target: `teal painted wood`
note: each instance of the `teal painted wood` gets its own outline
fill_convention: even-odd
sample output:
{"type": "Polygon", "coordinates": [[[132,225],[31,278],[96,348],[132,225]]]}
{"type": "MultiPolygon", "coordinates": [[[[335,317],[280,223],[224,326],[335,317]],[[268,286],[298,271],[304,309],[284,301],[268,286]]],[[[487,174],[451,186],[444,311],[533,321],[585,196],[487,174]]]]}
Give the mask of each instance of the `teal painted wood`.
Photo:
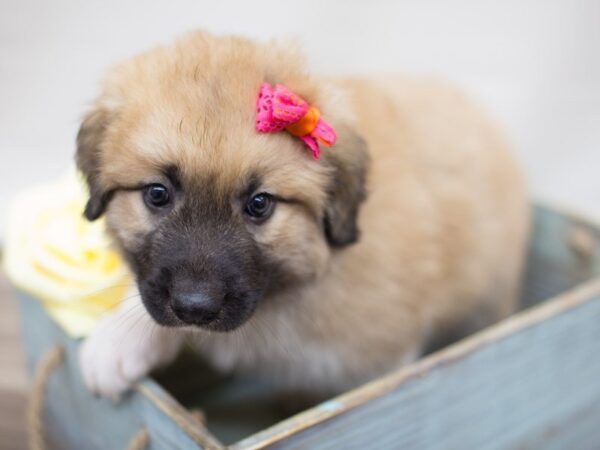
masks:
{"type": "MultiPolygon", "coordinates": [[[[313,426],[267,448],[288,449],[421,449],[425,450],[448,449],[595,449],[600,448],[600,421],[594,422],[600,418],[600,359],[598,355],[600,336],[600,296],[574,309],[520,331],[486,343],[458,358],[429,364],[424,359],[399,386],[349,410],[313,426]]],[[[320,405],[320,409],[341,408],[347,400],[341,399],[320,405]]]]}
{"type": "Polygon", "coordinates": [[[525,275],[521,297],[521,307],[525,308],[546,300],[581,284],[600,274],[600,231],[597,225],[584,220],[547,207],[538,206],[534,209],[532,233],[525,275]],[[578,244],[588,248],[577,248],[577,237],[583,238],[585,242],[578,244]]]}
{"type": "MultiPolygon", "coordinates": [[[[29,367],[33,372],[44,354],[59,345],[66,349],[66,360],[52,374],[49,381],[45,402],[44,419],[48,448],[64,450],[69,449],[95,449],[100,450],[125,449],[135,434],[143,427],[147,429],[150,435],[148,450],[183,449],[203,449],[170,417],[158,408],[156,404],[137,391],[133,391],[117,405],[106,399],[97,398],[89,393],[82,383],[77,362],[77,342],[67,337],[46,314],[39,302],[20,293],[21,312],[25,322],[23,329],[29,367]]],[[[149,390],[168,404],[173,401],[153,380],[144,380],[144,389],[149,390]]],[[[207,448],[216,448],[211,445],[211,438],[207,437],[207,448]]]]}

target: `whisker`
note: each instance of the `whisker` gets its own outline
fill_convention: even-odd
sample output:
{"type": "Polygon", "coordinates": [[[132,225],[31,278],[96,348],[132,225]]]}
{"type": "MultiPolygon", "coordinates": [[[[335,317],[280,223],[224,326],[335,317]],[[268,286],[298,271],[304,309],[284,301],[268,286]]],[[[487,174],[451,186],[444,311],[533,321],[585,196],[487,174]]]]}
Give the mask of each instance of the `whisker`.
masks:
{"type": "MultiPolygon", "coordinates": [[[[115,329],[119,329],[120,327],[128,324],[133,317],[139,312],[139,307],[144,308],[142,303],[140,302],[138,303],[133,303],[129,305],[127,310],[123,312],[119,310],[119,315],[115,324],[115,329]]],[[[143,313],[138,316],[143,318],[143,313]]]]}

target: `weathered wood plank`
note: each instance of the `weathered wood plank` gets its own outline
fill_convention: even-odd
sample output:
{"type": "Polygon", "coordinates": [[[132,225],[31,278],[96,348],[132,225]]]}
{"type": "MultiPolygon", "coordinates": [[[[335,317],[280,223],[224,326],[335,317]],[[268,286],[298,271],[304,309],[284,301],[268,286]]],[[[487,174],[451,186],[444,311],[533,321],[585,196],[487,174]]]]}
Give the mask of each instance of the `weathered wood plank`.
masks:
{"type": "Polygon", "coordinates": [[[359,449],[370,448],[451,449],[475,448],[479,449],[548,448],[548,441],[556,448],[598,448],[589,443],[600,443],[600,428],[577,417],[600,417],[600,359],[597,354],[600,337],[600,282],[589,286],[529,312],[520,315],[428,357],[405,369],[317,407],[236,445],[235,449],[264,448],[359,449]]]}
{"type": "Polygon", "coordinates": [[[581,218],[563,214],[556,210],[539,206],[534,209],[534,223],[521,295],[521,308],[528,307],[549,299],[581,284],[600,274],[600,231],[597,225],[588,222],[581,218]]]}

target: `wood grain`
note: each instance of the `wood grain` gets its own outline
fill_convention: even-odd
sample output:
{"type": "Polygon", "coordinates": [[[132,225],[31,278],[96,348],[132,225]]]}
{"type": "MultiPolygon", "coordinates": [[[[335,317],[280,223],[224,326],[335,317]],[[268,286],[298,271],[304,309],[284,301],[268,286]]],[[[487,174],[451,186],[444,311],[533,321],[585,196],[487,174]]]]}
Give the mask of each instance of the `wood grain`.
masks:
{"type": "Polygon", "coordinates": [[[4,275],[0,274],[0,422],[0,450],[25,450],[27,446],[25,423],[25,413],[29,378],[26,371],[25,362],[21,340],[20,322],[13,292],[4,275]]]}

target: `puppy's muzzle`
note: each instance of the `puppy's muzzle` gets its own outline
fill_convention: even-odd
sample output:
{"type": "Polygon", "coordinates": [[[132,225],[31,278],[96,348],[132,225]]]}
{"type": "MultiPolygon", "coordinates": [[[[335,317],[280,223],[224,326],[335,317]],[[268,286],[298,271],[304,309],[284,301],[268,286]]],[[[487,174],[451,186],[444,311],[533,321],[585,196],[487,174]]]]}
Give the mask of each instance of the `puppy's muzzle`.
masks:
{"type": "Polygon", "coordinates": [[[268,285],[270,271],[263,266],[260,252],[243,223],[239,224],[223,212],[209,210],[205,211],[198,205],[182,208],[171,222],[167,222],[155,233],[156,239],[149,242],[146,250],[138,253],[134,261],[143,302],[151,315],[159,324],[167,326],[196,326],[215,331],[230,331],[242,325],[251,316],[268,285]],[[204,211],[201,216],[197,211],[204,211]]]}

